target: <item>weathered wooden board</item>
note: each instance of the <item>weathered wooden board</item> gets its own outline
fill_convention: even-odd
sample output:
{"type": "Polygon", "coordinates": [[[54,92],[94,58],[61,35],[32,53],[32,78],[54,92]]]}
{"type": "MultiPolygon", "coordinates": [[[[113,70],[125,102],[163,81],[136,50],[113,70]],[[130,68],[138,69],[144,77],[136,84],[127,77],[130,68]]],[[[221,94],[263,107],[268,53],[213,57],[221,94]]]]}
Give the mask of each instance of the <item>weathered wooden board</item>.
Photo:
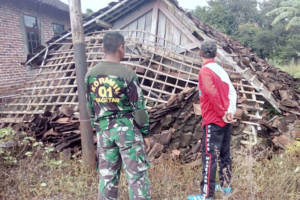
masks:
{"type": "Polygon", "coordinates": [[[166,33],[166,22],[167,20],[165,16],[162,12],[159,12],[158,19],[158,26],[157,33],[158,39],[157,43],[162,46],[165,46],[165,40],[164,40],[166,33]]]}

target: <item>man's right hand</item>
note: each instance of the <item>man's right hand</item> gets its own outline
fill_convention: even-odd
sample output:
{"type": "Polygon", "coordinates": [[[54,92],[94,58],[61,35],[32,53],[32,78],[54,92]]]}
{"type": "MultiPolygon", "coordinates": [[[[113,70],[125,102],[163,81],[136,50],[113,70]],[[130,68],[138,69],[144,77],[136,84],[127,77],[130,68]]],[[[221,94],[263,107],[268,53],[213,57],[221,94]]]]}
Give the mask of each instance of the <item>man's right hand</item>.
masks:
{"type": "Polygon", "coordinates": [[[222,118],[225,123],[231,123],[235,122],[234,117],[235,116],[231,113],[227,113],[222,117],[224,118],[222,118]]]}

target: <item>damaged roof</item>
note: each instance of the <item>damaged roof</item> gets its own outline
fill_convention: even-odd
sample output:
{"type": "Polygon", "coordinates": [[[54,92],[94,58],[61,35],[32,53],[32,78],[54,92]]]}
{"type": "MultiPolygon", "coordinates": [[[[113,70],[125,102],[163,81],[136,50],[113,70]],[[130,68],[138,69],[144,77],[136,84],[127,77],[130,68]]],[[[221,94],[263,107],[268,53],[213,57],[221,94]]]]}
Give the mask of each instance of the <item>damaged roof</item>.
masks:
{"type": "Polygon", "coordinates": [[[69,12],[69,6],[61,1],[59,0],[35,0],[35,2],[44,4],[55,8],[61,10],[65,12],[69,12]]]}
{"type": "MultiPolygon", "coordinates": [[[[137,7],[144,4],[144,3],[154,1],[152,0],[120,0],[118,1],[110,2],[107,6],[95,12],[89,16],[84,18],[83,20],[84,24],[84,29],[85,33],[89,33],[90,32],[95,31],[96,24],[97,20],[100,20],[108,24],[111,24],[117,20],[121,17],[127,14],[132,11],[136,10],[137,7]]],[[[57,35],[47,42],[49,44],[54,43],[58,40],[62,39],[66,35],[71,35],[71,30],[69,30],[59,35],[57,35]]]]}
{"type": "MultiPolygon", "coordinates": [[[[169,12],[179,21],[182,27],[188,29],[196,39],[194,45],[182,52],[187,52],[198,48],[203,41],[208,40],[213,40],[217,42],[218,46],[218,58],[225,68],[230,68],[233,73],[231,78],[237,80],[235,85],[243,97],[238,100],[243,104],[246,99],[250,100],[251,105],[247,105],[250,110],[260,112],[264,103],[268,102],[279,112],[288,112],[300,115],[300,107],[299,105],[300,93],[297,87],[297,81],[293,77],[277,68],[270,65],[264,60],[259,58],[249,49],[227,36],[208,26],[178,6],[175,0],[160,0],[165,3],[169,12]]],[[[19,101],[9,106],[15,106],[15,108],[7,108],[8,111],[0,111],[8,118],[14,119],[19,111],[19,118],[25,114],[30,115],[35,112],[39,113],[47,106],[53,109],[65,104],[77,106],[77,99],[75,79],[74,65],[72,49],[71,33],[69,32],[50,41],[49,45],[32,59],[27,62],[27,64],[31,63],[35,58],[43,58],[42,70],[38,82],[39,86],[34,85],[23,90],[32,92],[24,96],[24,102],[19,101]],[[72,94],[62,94],[66,96],[61,99],[57,93],[50,94],[48,88],[62,90],[71,88],[72,94]],[[51,76],[55,74],[60,74],[58,79],[63,84],[58,86],[51,76]],[[28,98],[33,98],[37,101],[28,106],[28,98]],[[43,75],[51,74],[50,78],[43,79],[43,75]],[[24,106],[25,112],[17,106],[24,106]],[[65,81],[72,81],[66,85],[65,81]],[[34,90],[38,95],[33,95],[34,90]],[[73,99],[70,104],[69,98],[73,99]],[[45,98],[48,102],[44,102],[45,98]],[[45,80],[47,84],[44,85],[45,80]]],[[[131,42],[133,48],[130,56],[128,54],[128,64],[136,68],[138,66],[141,71],[149,71],[160,74],[158,76],[169,76],[178,80],[177,83],[181,81],[187,82],[186,86],[179,86],[180,90],[191,85],[197,85],[197,78],[192,77],[197,76],[197,71],[201,65],[200,61],[179,53],[170,48],[166,47],[161,48],[160,44],[155,44],[156,46],[149,46],[147,42],[141,42],[136,38],[132,38],[137,40],[131,42]],[[182,75],[170,73],[176,68],[173,66],[181,66],[182,64],[192,71],[191,73],[183,71],[182,75]],[[169,72],[161,72],[157,66],[165,66],[167,63],[162,63],[166,58],[169,62],[169,72]],[[159,49],[154,49],[158,45],[159,49]]],[[[86,42],[89,47],[88,58],[91,66],[100,61],[103,55],[101,51],[101,38],[104,32],[95,32],[92,28],[98,19],[111,23],[123,17],[129,12],[133,12],[144,3],[155,1],[153,0],[121,0],[118,2],[112,3],[85,19],[84,27],[86,35],[86,42]]],[[[150,87],[149,89],[155,93],[162,92],[168,96],[172,95],[169,92],[163,91],[159,88],[154,88],[150,87]]],[[[154,80],[156,76],[149,79],[161,85],[161,80],[154,80]]],[[[147,74],[140,76],[148,80],[147,74]]],[[[175,87],[172,84],[168,83],[167,86],[175,87]]],[[[158,98],[150,97],[159,102],[158,98]]],[[[162,102],[167,101],[164,98],[162,102]]],[[[253,114],[253,118],[257,117],[253,114]]],[[[196,50],[191,53],[197,52],[196,50]]]]}
{"type": "MultiPolygon", "coordinates": [[[[298,99],[298,94],[294,92],[295,88],[294,79],[288,74],[270,65],[264,60],[255,55],[250,49],[245,47],[237,41],[235,41],[226,35],[219,32],[213,28],[207,25],[179,6],[177,0],[160,0],[165,3],[174,16],[196,37],[198,41],[193,48],[198,48],[203,40],[212,40],[216,41],[219,47],[218,54],[223,63],[232,67],[240,73],[241,73],[246,80],[250,81],[253,86],[264,95],[264,96],[280,113],[280,109],[290,110],[291,104],[296,104],[291,102],[287,99],[283,99],[280,95],[279,90],[284,89],[283,86],[287,84],[292,88],[290,93],[293,93],[293,99],[298,99]],[[268,77],[263,76],[268,73],[269,73],[268,77]],[[279,105],[283,103],[286,105],[279,105]]],[[[101,9],[85,19],[84,27],[85,33],[89,33],[93,32],[97,20],[101,20],[107,23],[113,23],[117,20],[123,17],[128,13],[133,11],[134,13],[138,8],[138,7],[148,2],[152,2],[154,0],[120,0],[116,2],[112,2],[105,8],[101,9]]],[[[70,31],[63,34],[62,36],[54,38],[49,41],[50,46],[72,35],[70,31]]],[[[299,113],[299,102],[298,104],[297,113],[299,113]]],[[[33,58],[26,63],[30,63],[34,58],[33,58]]]]}

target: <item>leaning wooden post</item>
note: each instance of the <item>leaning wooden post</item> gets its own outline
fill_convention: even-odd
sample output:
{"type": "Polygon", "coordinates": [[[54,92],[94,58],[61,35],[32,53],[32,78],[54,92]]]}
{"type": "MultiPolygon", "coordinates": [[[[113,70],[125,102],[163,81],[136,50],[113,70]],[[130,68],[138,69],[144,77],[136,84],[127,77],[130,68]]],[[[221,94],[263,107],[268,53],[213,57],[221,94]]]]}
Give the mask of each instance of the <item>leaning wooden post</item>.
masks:
{"type": "Polygon", "coordinates": [[[69,0],[70,15],[73,43],[74,54],[76,70],[76,77],[77,83],[79,104],[80,118],[80,124],[81,140],[83,159],[86,164],[91,168],[96,168],[95,149],[93,138],[93,133],[88,112],[87,111],[86,89],[84,81],[84,78],[87,71],[87,67],[85,45],[84,32],[83,27],[83,23],[81,9],[81,4],[80,0],[69,0]]]}

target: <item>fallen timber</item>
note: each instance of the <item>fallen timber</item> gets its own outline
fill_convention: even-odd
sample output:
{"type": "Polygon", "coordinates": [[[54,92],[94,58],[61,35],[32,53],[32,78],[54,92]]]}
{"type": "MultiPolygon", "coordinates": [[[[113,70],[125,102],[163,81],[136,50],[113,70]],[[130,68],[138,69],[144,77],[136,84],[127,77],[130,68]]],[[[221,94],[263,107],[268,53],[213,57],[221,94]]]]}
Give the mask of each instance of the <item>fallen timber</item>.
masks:
{"type": "MultiPolygon", "coordinates": [[[[260,142],[257,136],[263,135],[278,146],[284,148],[298,137],[297,121],[300,114],[300,102],[299,79],[295,79],[288,74],[272,66],[252,53],[250,49],[244,47],[237,42],[211,28],[180,8],[175,1],[167,0],[160,0],[165,6],[159,7],[160,11],[169,17],[174,18],[182,24],[182,28],[186,33],[191,32],[194,38],[193,43],[183,47],[149,32],[140,30],[123,30],[119,31],[126,37],[126,55],[123,63],[137,72],[145,95],[150,114],[156,117],[151,126],[151,131],[160,129],[159,120],[166,120],[164,116],[178,116],[184,110],[179,105],[185,105],[189,110],[196,101],[181,100],[170,104],[176,95],[188,88],[197,86],[197,77],[201,64],[197,51],[203,40],[214,40],[218,45],[218,56],[217,60],[229,74],[238,93],[238,103],[239,113],[242,117],[235,126],[235,131],[248,140],[241,139],[240,145],[255,145],[260,142]],[[161,110],[153,111],[163,105],[164,114],[160,114],[161,110]],[[169,114],[176,110],[178,115],[169,114]]],[[[65,129],[54,130],[56,125],[60,128],[61,124],[49,119],[48,115],[58,115],[60,107],[70,106],[74,113],[70,119],[76,121],[78,114],[78,99],[73,47],[71,41],[70,33],[66,33],[60,38],[53,39],[41,53],[29,60],[26,64],[31,65],[38,64],[40,71],[35,78],[20,89],[20,95],[11,99],[10,103],[0,104],[0,126],[12,125],[18,123],[31,123],[35,118],[34,124],[43,124],[39,118],[43,119],[48,126],[36,129],[41,130],[38,134],[43,135],[43,131],[51,127],[54,134],[65,129]]],[[[114,3],[106,8],[95,13],[88,20],[85,27],[88,64],[91,68],[103,59],[102,37],[108,31],[96,31],[90,26],[97,19],[106,21],[116,15],[123,6],[125,10],[134,8],[133,1],[125,0],[114,3]],[[132,6],[125,6],[130,2],[132,6]]],[[[162,153],[170,150],[167,141],[176,141],[169,134],[184,126],[170,124],[171,131],[167,133],[167,128],[162,129],[163,133],[156,130],[154,135],[165,134],[167,139],[161,142],[153,137],[153,146],[150,153],[156,157],[162,153]]],[[[78,132],[67,130],[67,136],[73,139],[78,132]]],[[[186,138],[192,138],[195,143],[194,133],[189,131],[186,138]]],[[[176,148],[180,155],[184,155],[183,151],[176,148]]],[[[68,124],[63,126],[72,127],[75,123],[68,124]]],[[[194,121],[200,127],[201,121],[194,121]]],[[[47,137],[53,132],[49,130],[47,137]]],[[[193,115],[192,109],[188,114],[193,115]]],[[[196,148],[192,141],[192,147],[196,148]]],[[[140,0],[135,2],[144,3],[140,0]]],[[[184,143],[178,146],[185,146],[184,143]]],[[[76,141],[71,144],[79,143],[76,141]]]]}
{"type": "MultiPolygon", "coordinates": [[[[167,103],[154,107],[149,110],[150,122],[150,137],[151,145],[148,154],[151,161],[168,157],[176,157],[183,163],[188,163],[194,161],[199,158],[200,154],[202,132],[203,132],[201,125],[202,119],[197,110],[199,107],[198,93],[196,88],[189,88],[178,94],[172,96],[167,103]]],[[[237,120],[233,125],[233,140],[232,149],[234,151],[243,147],[251,146],[258,150],[254,154],[259,154],[261,149],[284,148],[294,143],[297,138],[300,138],[300,121],[296,115],[292,114],[282,117],[276,116],[272,119],[268,120],[266,110],[262,119],[257,120],[261,127],[261,129],[257,131],[253,135],[251,123],[246,121],[250,119],[244,109],[239,108],[235,116],[237,120]]],[[[63,106],[57,111],[52,113],[47,111],[42,114],[33,116],[28,123],[15,126],[42,141],[45,143],[52,144],[58,152],[62,152],[66,151],[77,155],[80,154],[81,148],[79,126],[79,119],[74,115],[74,111],[71,107],[63,106]]]]}

